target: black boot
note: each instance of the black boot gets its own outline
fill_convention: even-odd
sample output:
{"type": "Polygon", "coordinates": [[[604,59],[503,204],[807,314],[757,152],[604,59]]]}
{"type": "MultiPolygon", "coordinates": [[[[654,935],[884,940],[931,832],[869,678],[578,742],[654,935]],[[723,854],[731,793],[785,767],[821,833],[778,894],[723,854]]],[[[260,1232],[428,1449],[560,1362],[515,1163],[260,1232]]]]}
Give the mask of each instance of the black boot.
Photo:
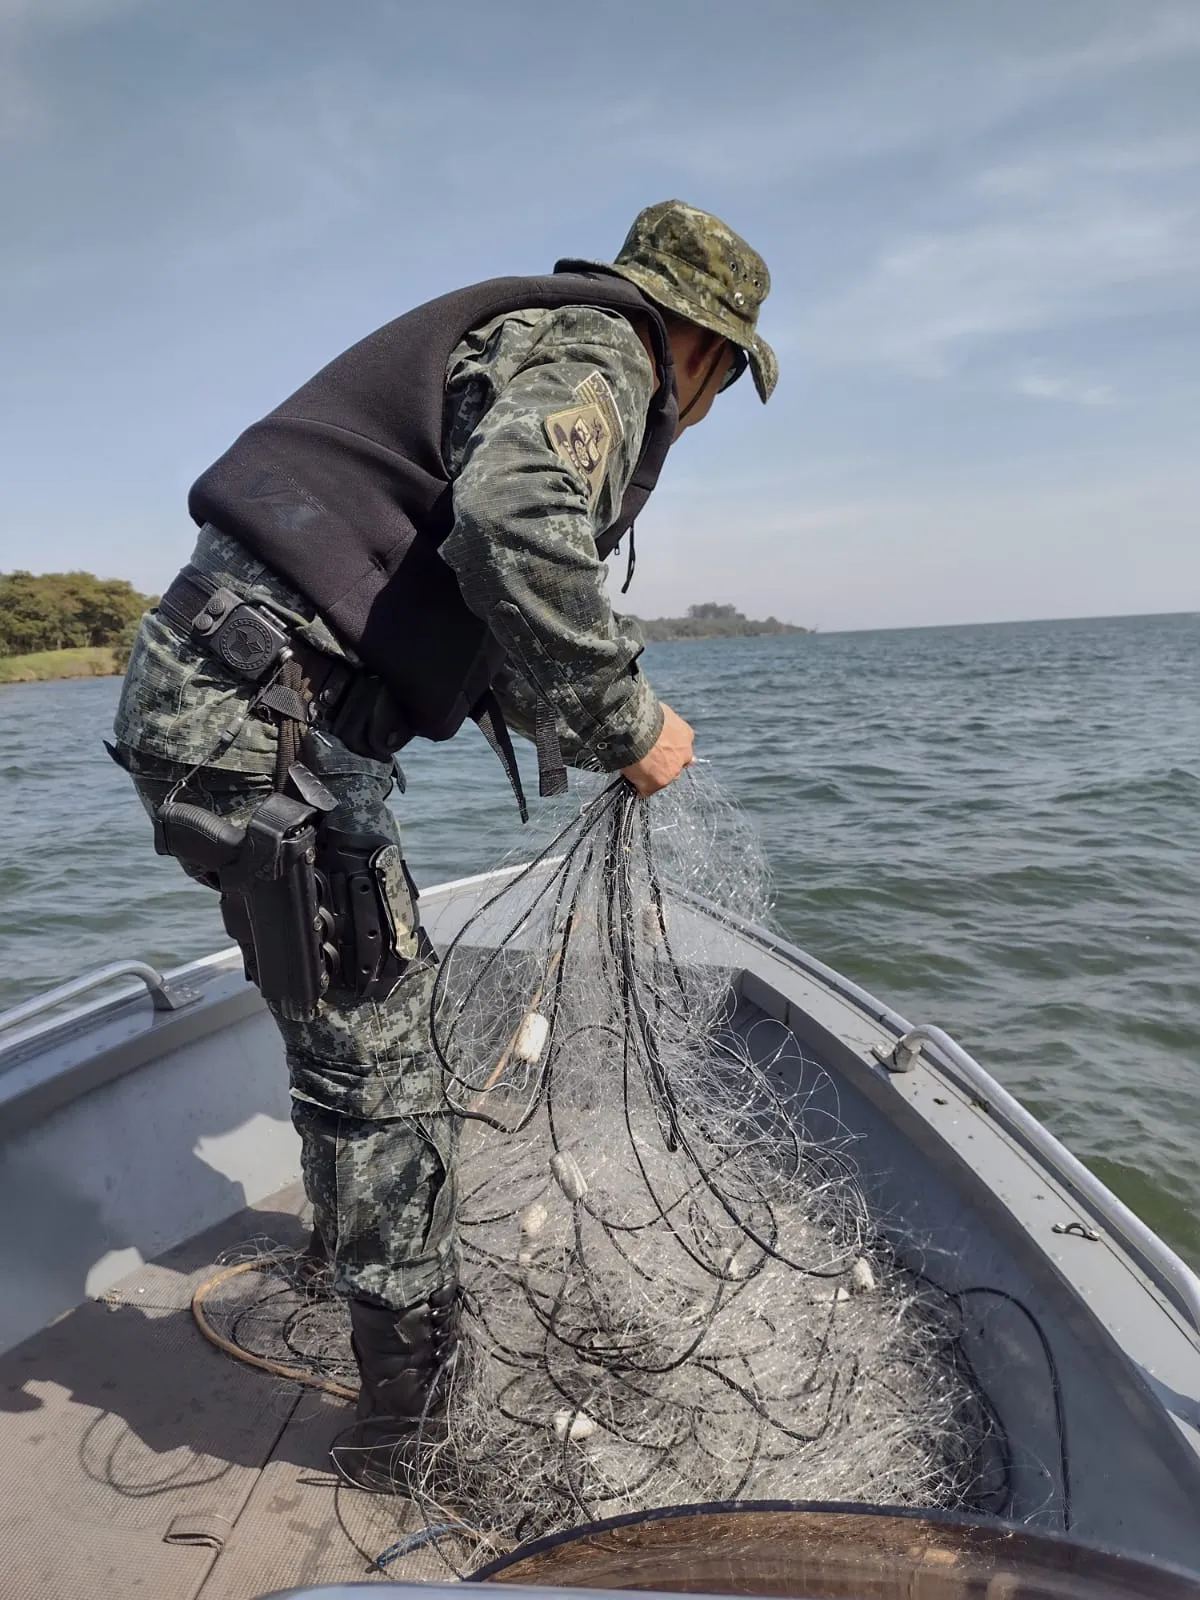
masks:
{"type": "Polygon", "coordinates": [[[444,1403],[444,1391],[458,1345],[459,1291],[456,1283],[434,1292],[427,1300],[397,1311],[360,1299],[349,1299],[353,1350],[361,1376],[355,1423],[336,1438],[331,1450],[332,1463],[343,1477],[369,1492],[408,1493],[419,1431],[428,1434],[430,1417],[439,1413],[444,1403]]]}

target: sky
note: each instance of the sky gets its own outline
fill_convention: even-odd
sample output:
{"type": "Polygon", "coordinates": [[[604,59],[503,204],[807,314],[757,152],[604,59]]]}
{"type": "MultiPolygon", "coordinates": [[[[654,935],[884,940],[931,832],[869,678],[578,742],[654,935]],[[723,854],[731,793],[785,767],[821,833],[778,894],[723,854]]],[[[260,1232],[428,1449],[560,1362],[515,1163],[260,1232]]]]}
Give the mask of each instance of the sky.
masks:
{"type": "Polygon", "coordinates": [[[0,569],[88,569],[160,591],[191,550],[186,488],[236,435],[346,345],[425,298],[500,273],[546,271],[559,255],[610,259],[641,206],[674,196],[721,215],[766,257],[774,283],[759,325],[782,359],[781,385],[765,410],[743,381],[676,448],[638,528],[638,573],[624,607],[652,617],[711,599],[827,630],[1200,609],[1200,0],[589,0],[585,5],[520,0],[0,0],[0,569]]]}

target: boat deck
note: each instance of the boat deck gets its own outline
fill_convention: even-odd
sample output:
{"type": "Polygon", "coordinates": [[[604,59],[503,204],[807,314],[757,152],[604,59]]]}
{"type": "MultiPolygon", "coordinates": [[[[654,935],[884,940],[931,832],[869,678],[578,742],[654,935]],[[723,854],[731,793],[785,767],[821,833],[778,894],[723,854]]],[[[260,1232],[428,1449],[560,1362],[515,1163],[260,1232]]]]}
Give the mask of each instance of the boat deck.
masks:
{"type": "Polygon", "coordinates": [[[3,1529],[3,1595],[13,1600],[125,1600],[139,1592],[158,1600],[245,1600],[301,1584],[407,1579],[447,1580],[454,1575],[429,1546],[379,1570],[372,1561],[397,1540],[402,1515],[413,1532],[422,1527],[414,1507],[387,1497],[370,1496],[340,1483],[328,1465],[327,1445],[351,1415],[349,1404],[239,1364],[206,1341],[193,1322],[190,1297],[225,1251],[259,1237],[290,1247],[303,1245],[302,1192],[297,1183],[167,1253],[0,1357],[0,1525],[3,1529]]]}
{"type": "MultiPolygon", "coordinates": [[[[0,1286],[0,1591],[5,1600],[252,1599],[298,1585],[379,1580],[375,1559],[421,1525],[415,1507],[341,1486],[327,1463],[327,1444],[348,1419],[347,1404],[231,1360],[203,1339],[189,1308],[195,1287],[232,1253],[256,1240],[297,1248],[304,1232],[298,1164],[278,1034],[227,952],[170,975],[198,1001],[161,1012],[128,995],[40,1023],[0,1052],[0,1286]]],[[[806,956],[749,929],[719,961],[698,934],[700,954],[733,972],[738,1008],[731,1022],[784,1085],[803,1090],[803,1131],[815,1141],[848,1134],[854,1173],[885,1236],[962,1312],[961,1344],[1007,1438],[1009,1514],[1029,1526],[1200,1571],[1200,1282],[951,1039],[911,1025],[806,956]]],[[[387,1578],[445,1580],[453,1574],[431,1544],[386,1566],[387,1578]]],[[[440,891],[460,922],[493,877],[440,891]]],[[[456,931],[448,911],[435,929],[442,944],[456,931]]]]}

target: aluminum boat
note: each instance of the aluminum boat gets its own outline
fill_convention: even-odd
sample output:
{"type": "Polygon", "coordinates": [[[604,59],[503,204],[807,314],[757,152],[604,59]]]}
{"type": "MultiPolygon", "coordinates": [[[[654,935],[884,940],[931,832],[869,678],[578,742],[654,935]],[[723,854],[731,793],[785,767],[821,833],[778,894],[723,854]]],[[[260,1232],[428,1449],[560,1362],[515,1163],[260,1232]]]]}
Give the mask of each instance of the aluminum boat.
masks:
{"type": "MultiPolygon", "coordinates": [[[[301,1242],[303,1203],[279,1037],[232,949],[164,974],[122,959],[0,1016],[0,1508],[0,1595],[239,1600],[307,1586],[448,1576],[428,1547],[383,1570],[369,1565],[396,1520],[386,1501],[338,1488],[325,1459],[330,1438],[346,1422],[346,1404],[234,1363],[201,1338],[191,1314],[192,1293],[224,1251],[255,1237],[301,1242]]],[[[707,960],[719,944],[736,1026],[787,1080],[820,1063],[802,1114],[815,1125],[834,1113],[851,1130],[857,1178],[899,1256],[962,1300],[971,1365],[1005,1431],[1010,1457],[1007,1521],[1028,1531],[1200,1573],[1200,1279],[943,1030],[914,1025],[807,954],[752,926],[706,927],[706,911],[692,908],[707,960]]],[[[505,875],[489,874],[424,892],[421,910],[434,943],[443,947],[505,875]]]]}

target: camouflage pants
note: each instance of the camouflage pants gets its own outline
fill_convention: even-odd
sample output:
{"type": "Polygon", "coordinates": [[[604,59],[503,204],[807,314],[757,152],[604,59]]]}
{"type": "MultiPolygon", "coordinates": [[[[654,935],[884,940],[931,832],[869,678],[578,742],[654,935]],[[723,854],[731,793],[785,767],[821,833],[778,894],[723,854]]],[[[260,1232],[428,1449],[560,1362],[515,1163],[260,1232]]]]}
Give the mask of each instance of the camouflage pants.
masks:
{"type": "MultiPolygon", "coordinates": [[[[302,1142],[302,1172],[317,1229],[332,1258],[338,1292],[401,1307],[424,1298],[457,1275],[454,1168],[458,1123],[445,1109],[441,1069],[430,1044],[427,1019],[434,971],[414,961],[387,1003],[361,1002],[332,990],[314,1018],[303,1022],[274,1016],[282,1035],[290,1077],[293,1121],[302,1142]]],[[[117,720],[118,752],[151,816],[193,762],[205,760],[246,690],[207,660],[197,675],[194,648],[153,614],[146,619],[132,658],[117,720]]],[[[338,800],[329,825],[342,830],[377,833],[398,845],[399,829],[385,802],[395,780],[391,766],[359,757],[335,739],[320,735],[310,739],[307,761],[338,800]]],[[[258,722],[247,741],[235,744],[237,765],[203,766],[180,796],[241,823],[270,790],[273,757],[269,726],[258,722]]],[[[416,927],[416,912],[406,888],[396,887],[391,907],[399,939],[416,927]]]]}

